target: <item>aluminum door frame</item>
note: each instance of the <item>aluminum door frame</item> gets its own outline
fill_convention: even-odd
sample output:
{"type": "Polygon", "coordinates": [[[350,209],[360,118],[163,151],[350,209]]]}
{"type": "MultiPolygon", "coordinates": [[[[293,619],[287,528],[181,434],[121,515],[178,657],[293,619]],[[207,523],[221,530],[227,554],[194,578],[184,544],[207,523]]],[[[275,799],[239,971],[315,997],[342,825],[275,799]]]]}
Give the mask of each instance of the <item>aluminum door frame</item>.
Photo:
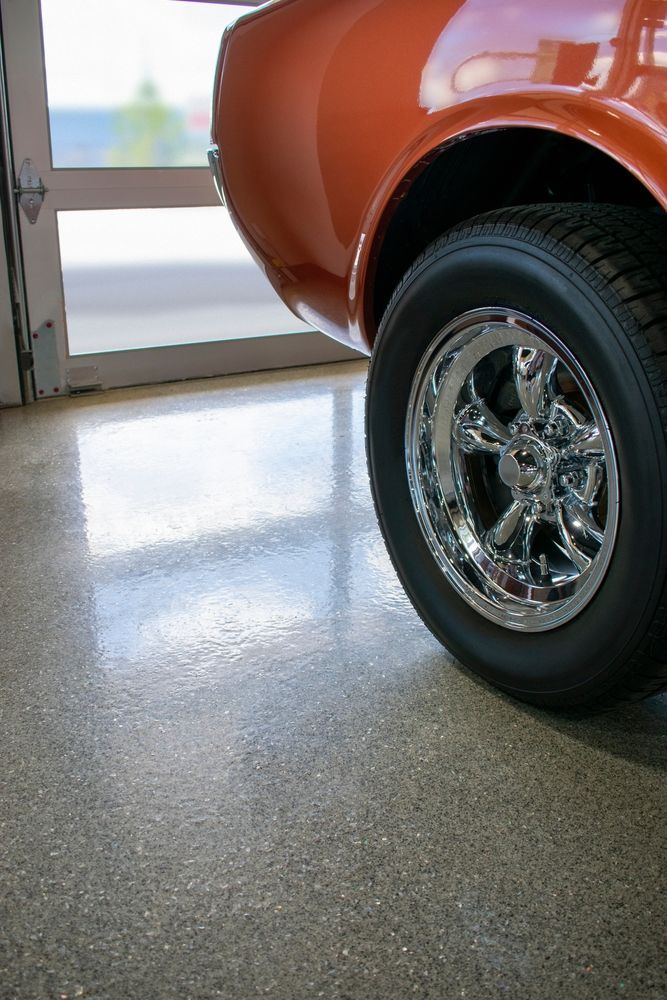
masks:
{"type": "Polygon", "coordinates": [[[55,332],[59,384],[43,395],[65,394],[68,390],[68,372],[76,382],[76,371],[96,366],[102,388],[107,388],[360,358],[357,353],[317,332],[289,334],[74,355],[68,353],[64,296],[57,222],[58,210],[76,210],[164,208],[220,206],[208,168],[97,168],[65,169],[52,167],[44,51],[39,0],[0,0],[9,113],[16,178],[25,159],[31,160],[47,190],[37,221],[32,225],[21,210],[19,215],[28,320],[32,335],[49,322],[55,332]]]}
{"type": "Polygon", "coordinates": [[[22,401],[22,396],[15,337],[14,316],[9,280],[9,268],[4,241],[0,240],[0,407],[21,405],[22,401]]]}

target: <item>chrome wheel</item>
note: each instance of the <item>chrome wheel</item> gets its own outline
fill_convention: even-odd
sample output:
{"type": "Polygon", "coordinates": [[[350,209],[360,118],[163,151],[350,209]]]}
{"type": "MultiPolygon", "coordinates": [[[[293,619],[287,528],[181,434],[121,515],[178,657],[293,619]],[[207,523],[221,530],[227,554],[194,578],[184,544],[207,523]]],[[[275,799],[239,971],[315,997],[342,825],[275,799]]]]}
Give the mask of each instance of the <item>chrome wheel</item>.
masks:
{"type": "Polygon", "coordinates": [[[433,340],[414,376],[407,413],[405,451],[411,497],[422,532],[443,573],[468,604],[493,621],[515,630],[540,631],[557,627],[572,619],[592,598],[602,581],[614,547],[619,517],[619,486],[613,438],[593,385],[572,354],[554,334],[526,315],[495,308],[471,310],[454,320],[433,340]]]}

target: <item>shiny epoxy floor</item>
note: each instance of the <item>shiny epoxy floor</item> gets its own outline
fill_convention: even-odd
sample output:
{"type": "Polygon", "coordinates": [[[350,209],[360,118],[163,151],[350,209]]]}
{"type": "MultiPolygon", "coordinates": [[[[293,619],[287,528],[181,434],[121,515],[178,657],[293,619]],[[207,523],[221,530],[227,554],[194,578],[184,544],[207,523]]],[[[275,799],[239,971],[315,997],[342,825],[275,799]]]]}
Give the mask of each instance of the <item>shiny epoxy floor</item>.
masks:
{"type": "Polygon", "coordinates": [[[589,720],[532,711],[494,692],[457,667],[420,624],[397,584],[376,529],[363,463],[363,366],[358,364],[246,377],[46,403],[0,414],[2,590],[0,877],[0,996],[13,998],[324,997],[665,997],[663,954],[664,904],[660,850],[664,840],[663,765],[667,715],[665,698],[589,720]]]}

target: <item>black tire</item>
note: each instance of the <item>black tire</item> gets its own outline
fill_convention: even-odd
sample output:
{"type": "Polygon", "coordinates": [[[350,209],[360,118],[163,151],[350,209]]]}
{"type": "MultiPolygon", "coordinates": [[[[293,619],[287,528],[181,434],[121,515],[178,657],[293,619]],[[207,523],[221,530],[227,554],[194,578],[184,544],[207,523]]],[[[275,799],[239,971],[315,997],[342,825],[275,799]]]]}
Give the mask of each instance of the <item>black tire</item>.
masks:
{"type": "Polygon", "coordinates": [[[378,519],[393,563],[407,593],[424,622],[457,659],[491,683],[525,701],[549,706],[606,708],[658,692],[667,682],[667,224],[664,215],[621,207],[573,204],[528,206],[491,212],[456,227],[424,251],[404,277],[386,310],[370,363],[366,406],[367,452],[371,483],[378,519]],[[409,405],[414,408],[416,374],[444,328],[470,310],[500,307],[530,316],[564,344],[597,393],[615,449],[621,499],[612,548],[594,595],[562,624],[528,632],[488,617],[463,596],[437,561],[416,511],[406,469],[406,423],[409,405]]]}

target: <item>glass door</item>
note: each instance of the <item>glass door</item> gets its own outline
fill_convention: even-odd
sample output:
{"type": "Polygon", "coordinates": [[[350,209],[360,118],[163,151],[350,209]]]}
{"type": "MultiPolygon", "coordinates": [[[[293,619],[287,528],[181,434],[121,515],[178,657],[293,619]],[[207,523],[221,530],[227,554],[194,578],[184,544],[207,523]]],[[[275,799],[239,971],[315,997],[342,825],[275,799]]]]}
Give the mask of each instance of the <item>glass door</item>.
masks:
{"type": "Polygon", "coordinates": [[[243,246],[216,195],[206,161],[212,83],[219,42],[226,24],[254,5],[179,0],[0,0],[16,186],[22,190],[19,220],[37,396],[50,396],[68,392],[341,359],[356,356],[300,322],[281,303],[243,246]]]}

